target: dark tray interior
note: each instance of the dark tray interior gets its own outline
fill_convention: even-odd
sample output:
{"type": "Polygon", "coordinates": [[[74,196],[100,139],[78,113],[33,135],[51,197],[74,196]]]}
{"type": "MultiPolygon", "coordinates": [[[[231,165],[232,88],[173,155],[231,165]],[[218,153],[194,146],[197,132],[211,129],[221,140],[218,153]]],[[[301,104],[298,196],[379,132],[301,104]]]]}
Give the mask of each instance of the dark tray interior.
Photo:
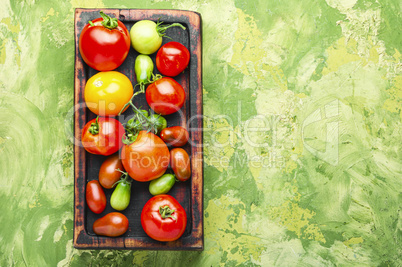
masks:
{"type": "MultiPolygon", "coordinates": [[[[143,237],[147,236],[143,230],[141,224],[141,209],[152,196],[148,191],[149,182],[138,182],[133,180],[130,204],[128,208],[122,212],[129,220],[130,225],[128,230],[124,236],[131,237],[143,237]]],[[[191,209],[191,192],[190,181],[185,182],[178,182],[168,194],[176,198],[188,214],[191,209]]],[[[86,182],[98,179],[99,170],[102,163],[106,157],[92,154],[86,152],[86,182]]],[[[86,228],[87,232],[91,235],[95,235],[92,229],[94,221],[115,210],[111,207],[109,202],[113,189],[104,189],[108,200],[106,210],[100,214],[96,214],[90,211],[88,207],[85,208],[86,228]]],[[[189,48],[189,36],[188,25],[182,23],[187,28],[184,30],[179,27],[168,28],[165,34],[171,38],[163,38],[162,45],[170,41],[177,41],[189,48]]],[[[131,47],[127,58],[120,67],[115,70],[126,75],[132,82],[134,87],[136,83],[134,68],[135,59],[139,53],[131,47]]],[[[187,100],[182,108],[183,114],[175,113],[165,117],[169,126],[181,125],[187,128],[186,124],[190,115],[188,102],[187,100]]],[[[174,78],[177,82],[181,84],[186,91],[187,99],[191,96],[188,91],[189,77],[188,67],[185,71],[174,78]]],[[[145,95],[141,94],[136,96],[133,102],[137,107],[148,110],[150,109],[145,99],[145,95]]],[[[130,107],[118,118],[120,122],[125,123],[131,118],[134,113],[130,107]]],[[[85,64],[86,81],[98,72],[85,64]]],[[[99,12],[88,12],[83,20],[91,20],[99,16],[99,12]]],[[[186,229],[182,237],[184,237],[190,233],[191,229],[192,218],[189,217],[186,229]]],[[[86,121],[96,118],[96,115],[88,110],[86,113],[86,121]]],[[[136,21],[122,21],[129,31],[136,21]]],[[[154,74],[160,74],[156,67],[155,61],[156,53],[150,55],[154,63],[154,74]]],[[[191,155],[191,146],[187,143],[183,148],[191,155]]],[[[172,19],[162,17],[161,20],[167,23],[172,23],[177,21],[168,21],[172,19]]],[[[169,168],[166,173],[173,173],[173,171],[169,168]]]]}

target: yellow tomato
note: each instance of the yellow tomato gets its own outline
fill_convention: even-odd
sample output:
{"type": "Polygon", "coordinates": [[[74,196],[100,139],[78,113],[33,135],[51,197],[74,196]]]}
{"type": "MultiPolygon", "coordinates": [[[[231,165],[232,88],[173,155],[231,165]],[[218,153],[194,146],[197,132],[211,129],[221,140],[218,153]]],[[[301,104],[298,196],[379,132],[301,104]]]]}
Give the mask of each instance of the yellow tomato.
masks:
{"type": "Polygon", "coordinates": [[[118,114],[124,106],[130,100],[133,95],[133,87],[131,82],[128,77],[121,73],[116,71],[107,71],[105,72],[100,72],[92,76],[87,82],[85,87],[84,96],[87,107],[94,113],[101,116],[113,116],[118,114]]]}

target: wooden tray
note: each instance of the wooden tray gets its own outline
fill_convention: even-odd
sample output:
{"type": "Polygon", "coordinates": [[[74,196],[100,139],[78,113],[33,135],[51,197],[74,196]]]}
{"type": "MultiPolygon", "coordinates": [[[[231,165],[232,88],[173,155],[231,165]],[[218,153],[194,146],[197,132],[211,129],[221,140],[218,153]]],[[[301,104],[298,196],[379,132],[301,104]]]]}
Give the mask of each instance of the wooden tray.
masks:
{"type": "MultiPolygon", "coordinates": [[[[199,14],[191,11],[171,10],[103,9],[105,13],[122,21],[129,30],[136,21],[147,19],[155,21],[159,19],[168,24],[178,22],[185,26],[186,30],[176,27],[169,28],[165,33],[174,40],[183,44],[189,49],[191,56],[190,63],[187,69],[174,79],[182,85],[187,95],[186,103],[182,108],[184,117],[177,113],[165,117],[168,122],[168,126],[181,125],[188,129],[190,136],[189,144],[183,147],[189,154],[191,158],[192,176],[189,181],[177,183],[169,193],[179,201],[186,211],[188,219],[186,229],[182,237],[173,242],[159,242],[148,237],[141,227],[140,216],[142,207],[152,196],[148,190],[148,183],[144,183],[133,181],[131,199],[129,207],[123,212],[129,220],[129,229],[123,236],[115,238],[98,236],[93,233],[92,226],[94,221],[108,213],[114,211],[111,207],[109,201],[112,190],[106,188],[107,206],[104,212],[100,214],[93,213],[86,205],[85,196],[86,185],[88,181],[98,179],[99,168],[106,157],[91,154],[85,151],[80,144],[82,129],[89,120],[95,118],[94,114],[85,107],[84,92],[86,81],[97,72],[84,63],[78,49],[78,42],[81,31],[88,21],[99,17],[99,9],[75,9],[75,16],[75,115],[74,133],[76,143],[74,151],[75,182],[74,199],[74,247],[80,249],[125,249],[174,250],[203,250],[203,188],[202,111],[201,18],[199,14]]],[[[131,48],[128,56],[124,63],[116,70],[125,74],[135,86],[134,62],[138,53],[131,48]]],[[[139,95],[134,100],[134,104],[138,107],[149,109],[144,95],[139,95]]],[[[131,108],[119,117],[119,121],[126,122],[133,113],[131,108]]],[[[164,38],[163,44],[171,40],[164,38]]],[[[151,57],[155,63],[155,53],[151,57]]],[[[156,67],[154,73],[158,73],[156,67]]]]}

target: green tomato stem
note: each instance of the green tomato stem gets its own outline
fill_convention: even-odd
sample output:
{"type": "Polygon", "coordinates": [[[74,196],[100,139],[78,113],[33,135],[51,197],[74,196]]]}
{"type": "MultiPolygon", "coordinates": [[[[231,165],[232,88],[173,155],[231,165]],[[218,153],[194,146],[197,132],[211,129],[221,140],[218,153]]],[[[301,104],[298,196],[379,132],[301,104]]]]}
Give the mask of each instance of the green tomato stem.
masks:
{"type": "Polygon", "coordinates": [[[152,72],[152,80],[148,80],[148,84],[149,84],[153,83],[162,78],[164,77],[160,74],[156,74],[155,76],[152,72]]]}
{"type": "Polygon", "coordinates": [[[118,115],[122,115],[121,114],[125,109],[127,106],[132,105],[133,107],[133,102],[132,102],[135,96],[136,96],[141,93],[144,93],[145,91],[145,87],[141,87],[140,85],[140,91],[135,92],[130,100],[125,104],[121,110],[118,115]]]}
{"type": "Polygon", "coordinates": [[[161,128],[160,130],[162,130],[162,126],[159,120],[160,115],[159,113],[156,117],[153,115],[147,116],[140,110],[131,102],[130,103],[130,104],[134,110],[137,115],[137,119],[142,123],[143,127],[143,129],[146,128],[148,132],[154,130],[156,135],[159,132],[158,128],[161,128]],[[142,118],[138,117],[141,116],[142,118]]]}
{"type": "Polygon", "coordinates": [[[103,11],[100,11],[100,14],[103,20],[102,23],[102,25],[106,28],[111,30],[116,28],[118,27],[118,23],[117,18],[112,18],[104,13],[103,11]]]}
{"type": "Polygon", "coordinates": [[[132,104],[132,98],[130,101],[125,104],[121,110],[118,115],[122,115],[121,114],[125,109],[128,105],[130,105],[131,102],[132,104]]]}
{"type": "Polygon", "coordinates": [[[172,215],[175,211],[176,210],[172,210],[168,207],[170,206],[160,206],[159,208],[159,212],[162,218],[162,219],[171,218],[175,220],[177,219],[173,216],[172,215]]]}
{"type": "Polygon", "coordinates": [[[156,30],[160,37],[164,37],[165,36],[165,32],[168,28],[175,27],[180,27],[184,30],[186,30],[186,29],[182,24],[178,23],[173,23],[169,25],[162,25],[163,22],[159,22],[159,19],[156,25],[156,30]]]}
{"type": "Polygon", "coordinates": [[[135,87],[138,86],[140,87],[140,90],[134,93],[131,99],[125,104],[121,110],[118,115],[122,115],[121,114],[125,109],[128,105],[134,106],[132,100],[133,102],[134,97],[138,95],[138,94],[145,93],[145,86],[149,84],[153,83],[162,78],[163,78],[163,76],[159,74],[154,75],[152,72],[152,80],[149,80],[145,83],[139,83],[135,85],[135,87]]]}
{"type": "Polygon", "coordinates": [[[117,184],[122,183],[129,184],[131,188],[131,182],[133,181],[128,180],[128,173],[123,171],[118,168],[118,169],[115,170],[118,171],[122,173],[121,178],[120,176],[120,180],[115,183],[114,183],[112,187],[115,187],[117,184]]]}
{"type": "Polygon", "coordinates": [[[99,132],[99,125],[98,120],[99,116],[97,116],[96,119],[95,123],[92,123],[89,129],[89,132],[93,135],[97,135],[99,132]]]}
{"type": "MultiPolygon", "coordinates": [[[[153,83],[162,78],[163,78],[163,76],[159,74],[154,75],[156,74],[151,73],[152,77],[146,81],[137,83],[136,86],[139,86],[140,90],[135,93],[135,95],[137,95],[141,93],[145,93],[145,86],[146,86],[153,83]]],[[[134,98],[134,95],[133,96],[134,98]]]]}
{"type": "Polygon", "coordinates": [[[140,88],[140,92],[145,92],[145,86],[148,84],[144,82],[141,82],[137,84],[140,88]]]}
{"type": "Polygon", "coordinates": [[[133,109],[139,114],[141,114],[142,118],[143,116],[146,121],[148,121],[147,115],[146,117],[144,114],[145,113],[142,113],[132,102],[130,103],[133,109]]]}

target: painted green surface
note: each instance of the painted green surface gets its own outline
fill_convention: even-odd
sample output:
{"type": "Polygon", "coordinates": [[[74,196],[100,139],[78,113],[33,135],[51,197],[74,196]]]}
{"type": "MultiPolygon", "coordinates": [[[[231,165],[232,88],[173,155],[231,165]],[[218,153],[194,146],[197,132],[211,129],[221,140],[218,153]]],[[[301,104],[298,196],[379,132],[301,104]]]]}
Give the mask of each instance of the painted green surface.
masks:
{"type": "Polygon", "coordinates": [[[202,1],[186,0],[163,1],[113,0],[62,1],[0,0],[0,203],[0,266],[109,266],[260,266],[402,266],[402,250],[401,192],[402,184],[402,142],[401,6],[398,0],[255,1],[221,0],[202,1]],[[205,128],[205,236],[205,250],[200,252],[112,251],[79,251],[72,248],[73,220],[73,146],[67,137],[73,127],[70,114],[73,104],[73,71],[74,67],[73,12],[76,7],[183,9],[201,12],[203,20],[203,61],[205,128]]]}

